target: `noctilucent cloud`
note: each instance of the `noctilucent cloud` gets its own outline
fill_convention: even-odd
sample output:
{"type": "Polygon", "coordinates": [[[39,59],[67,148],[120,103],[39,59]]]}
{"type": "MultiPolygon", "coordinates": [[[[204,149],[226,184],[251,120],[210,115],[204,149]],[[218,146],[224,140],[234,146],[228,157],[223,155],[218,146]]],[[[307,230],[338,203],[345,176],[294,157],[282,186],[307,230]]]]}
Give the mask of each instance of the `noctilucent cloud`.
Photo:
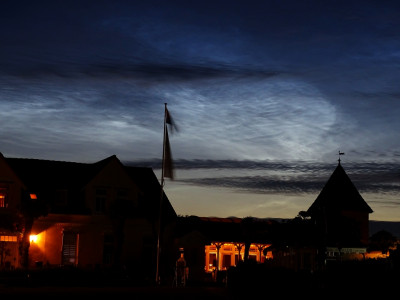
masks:
{"type": "Polygon", "coordinates": [[[341,164],[373,211],[369,219],[400,221],[400,17],[400,4],[396,1],[160,1],[15,1],[0,2],[0,135],[1,141],[0,151],[4,156],[87,162],[94,162],[115,154],[123,163],[152,167],[159,178],[162,153],[164,102],[180,130],[169,135],[176,174],[175,180],[166,180],[164,188],[177,213],[182,215],[292,218],[311,205],[338,163],[338,152],[342,150],[341,164]]]}

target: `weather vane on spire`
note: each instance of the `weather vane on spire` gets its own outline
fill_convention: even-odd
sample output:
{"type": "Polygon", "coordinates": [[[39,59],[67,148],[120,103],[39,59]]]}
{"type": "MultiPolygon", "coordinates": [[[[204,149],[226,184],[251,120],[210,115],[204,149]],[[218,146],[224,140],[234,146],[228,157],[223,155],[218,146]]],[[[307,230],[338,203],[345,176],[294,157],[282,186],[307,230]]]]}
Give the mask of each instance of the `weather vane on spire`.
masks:
{"type": "Polygon", "coordinates": [[[341,155],[345,155],[345,153],[344,152],[340,152],[340,149],[338,152],[339,159],[338,160],[339,165],[341,161],[340,156],[341,155]]]}

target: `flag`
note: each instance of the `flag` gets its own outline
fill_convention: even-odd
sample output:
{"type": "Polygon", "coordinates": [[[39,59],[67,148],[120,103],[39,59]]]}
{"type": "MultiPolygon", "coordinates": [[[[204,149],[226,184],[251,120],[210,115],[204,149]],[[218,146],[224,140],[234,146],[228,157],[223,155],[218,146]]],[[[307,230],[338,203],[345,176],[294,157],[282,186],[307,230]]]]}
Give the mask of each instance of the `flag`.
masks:
{"type": "Polygon", "coordinates": [[[157,253],[157,258],[156,281],[157,285],[160,283],[159,272],[160,250],[161,221],[162,213],[161,214],[162,208],[162,204],[164,196],[163,188],[164,182],[164,177],[167,177],[173,180],[174,178],[174,170],[173,163],[170,146],[168,132],[168,124],[171,128],[171,131],[177,128],[167,108],[167,103],[165,103],[164,128],[163,154],[162,165],[161,188],[160,201],[159,220],[158,224],[159,228],[158,230],[157,253]]]}
{"type": "Polygon", "coordinates": [[[167,124],[169,124],[171,129],[171,134],[173,131],[174,130],[178,131],[178,128],[171,116],[167,108],[165,108],[165,112],[166,116],[165,119],[167,124]]]}
{"type": "Polygon", "coordinates": [[[166,128],[165,147],[164,151],[165,155],[164,160],[164,177],[174,179],[174,170],[172,157],[169,140],[168,133],[168,128],[166,128]]]}
{"type": "Polygon", "coordinates": [[[164,152],[163,171],[164,177],[165,177],[169,178],[173,180],[174,178],[174,170],[172,157],[169,140],[168,131],[168,124],[171,129],[172,133],[174,129],[178,132],[178,129],[168,110],[166,106],[165,107],[165,129],[164,148],[164,152]]]}

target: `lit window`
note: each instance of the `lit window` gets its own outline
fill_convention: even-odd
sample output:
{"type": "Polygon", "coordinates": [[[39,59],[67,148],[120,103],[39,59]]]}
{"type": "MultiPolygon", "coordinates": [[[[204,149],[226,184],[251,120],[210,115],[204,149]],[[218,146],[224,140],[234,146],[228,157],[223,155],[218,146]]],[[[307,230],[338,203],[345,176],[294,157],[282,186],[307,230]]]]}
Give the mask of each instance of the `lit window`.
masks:
{"type": "Polygon", "coordinates": [[[79,234],[72,232],[64,232],[63,235],[62,257],[62,261],[63,265],[74,265],[78,264],[78,251],[77,251],[79,247],[79,234]]]}
{"type": "Polygon", "coordinates": [[[7,188],[0,188],[0,208],[7,208],[8,206],[8,205],[7,188]]]}
{"type": "Polygon", "coordinates": [[[5,204],[5,195],[1,194],[0,195],[0,207],[2,208],[6,207],[5,204]]]}
{"type": "Polygon", "coordinates": [[[30,199],[35,200],[37,199],[37,195],[32,193],[30,195],[30,199]]]}
{"type": "Polygon", "coordinates": [[[0,236],[0,241],[3,242],[17,242],[17,236],[0,236]]]}

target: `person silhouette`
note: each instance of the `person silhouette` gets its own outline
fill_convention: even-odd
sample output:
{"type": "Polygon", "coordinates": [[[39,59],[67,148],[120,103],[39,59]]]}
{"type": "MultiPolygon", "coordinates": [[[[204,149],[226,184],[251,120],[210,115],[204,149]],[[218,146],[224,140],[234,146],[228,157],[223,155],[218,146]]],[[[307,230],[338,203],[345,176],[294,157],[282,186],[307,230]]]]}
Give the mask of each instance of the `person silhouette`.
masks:
{"type": "Polygon", "coordinates": [[[179,286],[186,286],[187,275],[187,268],[186,261],[184,257],[184,253],[182,250],[180,253],[180,256],[176,262],[176,285],[179,286]]]}

